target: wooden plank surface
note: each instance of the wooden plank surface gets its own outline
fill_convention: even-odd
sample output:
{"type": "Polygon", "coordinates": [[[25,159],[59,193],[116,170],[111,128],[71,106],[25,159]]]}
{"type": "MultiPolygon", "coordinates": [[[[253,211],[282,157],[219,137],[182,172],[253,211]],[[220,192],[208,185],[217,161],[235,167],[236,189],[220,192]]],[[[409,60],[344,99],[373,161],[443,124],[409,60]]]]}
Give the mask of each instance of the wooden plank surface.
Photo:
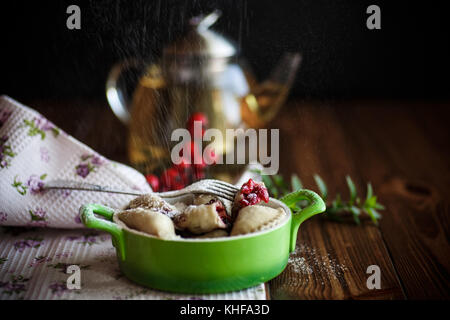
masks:
{"type": "MultiPolygon", "coordinates": [[[[326,104],[298,104],[290,107],[290,116],[281,116],[272,126],[283,128],[281,150],[293,154],[289,159],[283,159],[282,169],[288,173],[297,172],[307,187],[313,187],[312,173],[318,172],[332,189],[331,194],[339,190],[346,190],[344,175],[350,174],[359,187],[360,193],[364,194],[363,185],[370,180],[380,200],[387,208],[380,223],[380,229],[370,226],[357,227],[346,225],[335,226],[334,222],[314,220],[302,225],[298,241],[312,247],[326,250],[322,255],[330,253],[348,268],[342,273],[346,282],[317,285],[317,277],[301,275],[297,279],[290,266],[279,278],[271,281],[271,293],[274,298],[312,299],[317,298],[401,298],[403,293],[407,299],[448,299],[450,261],[449,238],[449,161],[448,142],[449,132],[444,115],[448,113],[449,105],[388,102],[379,103],[355,102],[330,106],[326,104]],[[382,291],[368,291],[362,283],[365,277],[363,267],[372,262],[379,265],[382,273],[382,291]],[[304,285],[295,284],[304,281],[304,285]]],[[[311,255],[305,252],[304,259],[311,259],[311,255]]]]}
{"type": "MultiPolygon", "coordinates": [[[[279,277],[270,282],[271,294],[274,299],[403,299],[402,290],[379,230],[370,221],[363,221],[362,226],[356,226],[352,222],[340,223],[318,218],[314,218],[300,227],[297,243],[297,251],[292,258],[287,268],[279,277]],[[379,265],[381,272],[381,290],[368,290],[366,283],[368,276],[366,272],[369,265],[379,265]]],[[[351,142],[347,140],[331,106],[304,104],[306,105],[289,106],[291,112],[285,114],[271,125],[280,128],[280,136],[283,137],[280,148],[282,173],[287,176],[293,172],[297,173],[306,187],[318,190],[312,178],[315,173],[319,174],[327,183],[330,195],[334,196],[339,190],[344,197],[348,197],[345,176],[349,173],[353,178],[360,174],[359,170],[360,164],[358,158],[352,158],[348,151],[351,142]]]]}
{"type": "MultiPolygon", "coordinates": [[[[318,103],[292,101],[270,126],[281,129],[280,150],[280,167],[283,174],[298,173],[306,187],[316,189],[313,178],[314,173],[319,173],[327,183],[331,196],[338,192],[348,197],[345,175],[349,173],[357,185],[359,194],[365,195],[365,183],[371,181],[380,200],[386,207],[379,228],[366,219],[360,227],[350,223],[338,223],[318,217],[304,223],[299,231],[297,251],[291,256],[289,265],[281,275],[269,283],[271,299],[417,299],[426,298],[449,299],[449,272],[450,268],[449,229],[450,157],[448,121],[449,105],[445,103],[372,102],[318,103]],[[381,290],[369,290],[366,286],[366,268],[372,264],[379,265],[381,272],[381,290]]],[[[23,102],[37,109],[63,129],[109,158],[126,163],[126,129],[107,108],[105,101],[77,101],[40,100],[23,102]]]]}
{"type": "Polygon", "coordinates": [[[364,169],[359,178],[363,180],[372,180],[382,202],[388,209],[379,225],[390,252],[407,297],[411,299],[450,299],[450,248],[449,244],[450,172],[449,142],[450,131],[446,122],[449,106],[444,104],[411,103],[409,105],[385,102],[380,113],[377,105],[355,104],[346,112],[339,112],[339,122],[344,123],[343,130],[348,139],[352,138],[350,154],[354,158],[362,161],[364,169]],[[354,132],[365,127],[365,134],[355,136],[354,132]],[[348,113],[354,115],[355,121],[346,121],[348,113]]]}

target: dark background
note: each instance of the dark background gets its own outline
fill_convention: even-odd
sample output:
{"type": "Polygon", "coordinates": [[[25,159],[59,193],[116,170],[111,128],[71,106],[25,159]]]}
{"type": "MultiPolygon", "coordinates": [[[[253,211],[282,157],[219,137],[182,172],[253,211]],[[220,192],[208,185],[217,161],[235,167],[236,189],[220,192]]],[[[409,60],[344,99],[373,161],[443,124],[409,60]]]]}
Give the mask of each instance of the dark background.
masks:
{"type": "Polygon", "coordinates": [[[92,97],[103,97],[105,81],[110,67],[117,61],[130,56],[156,58],[164,44],[172,41],[182,32],[183,26],[191,16],[217,8],[222,9],[223,15],[213,28],[235,40],[258,76],[264,78],[283,52],[299,50],[303,53],[304,61],[295,83],[292,95],[304,98],[381,98],[444,99],[449,97],[448,82],[450,53],[446,19],[448,12],[442,2],[317,0],[312,1],[255,1],[118,1],[18,1],[2,1],[0,12],[2,46],[0,94],[7,94],[17,99],[92,97]],[[381,7],[382,30],[367,30],[366,25],[366,9],[372,3],[381,7]],[[81,7],[81,30],[67,30],[66,25],[66,7],[75,3],[81,7]]]}

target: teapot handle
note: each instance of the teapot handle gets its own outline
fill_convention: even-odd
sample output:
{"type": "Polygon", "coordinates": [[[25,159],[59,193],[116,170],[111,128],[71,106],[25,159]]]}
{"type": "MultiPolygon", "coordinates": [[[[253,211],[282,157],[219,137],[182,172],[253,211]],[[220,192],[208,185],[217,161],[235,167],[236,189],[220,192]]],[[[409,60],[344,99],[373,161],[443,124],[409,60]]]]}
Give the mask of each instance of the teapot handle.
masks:
{"type": "Polygon", "coordinates": [[[130,118],[130,114],[129,110],[131,106],[131,94],[126,91],[127,84],[125,80],[130,81],[130,78],[137,78],[139,73],[135,72],[131,75],[131,69],[142,70],[143,63],[136,59],[128,59],[120,62],[114,65],[109,73],[106,84],[106,96],[110,107],[118,119],[126,125],[128,124],[130,118]]]}

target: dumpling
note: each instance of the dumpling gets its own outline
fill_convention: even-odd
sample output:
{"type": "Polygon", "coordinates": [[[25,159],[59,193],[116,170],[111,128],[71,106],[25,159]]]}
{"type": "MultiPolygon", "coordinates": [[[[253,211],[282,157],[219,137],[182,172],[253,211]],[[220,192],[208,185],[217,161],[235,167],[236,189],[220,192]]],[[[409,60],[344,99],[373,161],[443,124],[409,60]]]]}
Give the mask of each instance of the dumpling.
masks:
{"type": "Polygon", "coordinates": [[[188,205],[183,202],[176,202],[176,203],[172,205],[177,209],[178,212],[182,212],[186,209],[188,205]]]}
{"type": "Polygon", "coordinates": [[[216,197],[209,194],[199,194],[194,197],[193,204],[196,205],[211,204],[215,202],[219,202],[221,206],[225,209],[224,211],[219,213],[224,221],[227,223],[231,223],[232,219],[231,214],[231,210],[232,202],[224,199],[220,200],[216,197]]]}
{"type": "Polygon", "coordinates": [[[147,209],[139,208],[129,209],[118,213],[118,218],[123,222],[130,228],[147,233],[153,235],[162,239],[172,239],[177,238],[175,231],[174,225],[171,219],[166,215],[160,212],[155,211],[147,209]]]}
{"type": "Polygon", "coordinates": [[[176,207],[171,205],[165,201],[160,197],[154,194],[145,194],[132,200],[129,204],[125,209],[131,209],[140,208],[149,209],[153,211],[161,212],[171,218],[179,213],[176,207]]]}
{"type": "Polygon", "coordinates": [[[211,195],[207,194],[199,194],[194,197],[193,204],[196,205],[208,204],[218,200],[217,198],[211,195]]]}
{"type": "Polygon", "coordinates": [[[195,237],[198,238],[211,238],[226,237],[228,236],[228,232],[226,230],[222,229],[217,229],[215,230],[214,230],[205,234],[195,237]]]}
{"type": "Polygon", "coordinates": [[[188,206],[182,213],[174,217],[174,222],[177,228],[181,230],[187,230],[195,234],[200,234],[209,232],[216,229],[222,229],[227,228],[227,224],[224,221],[222,217],[219,213],[225,211],[223,207],[220,202],[216,201],[211,204],[205,204],[196,206],[192,205],[188,206]]]}
{"type": "Polygon", "coordinates": [[[285,216],[285,211],[281,208],[274,209],[266,206],[253,205],[242,208],[239,212],[233,226],[232,230],[230,234],[232,236],[246,234],[270,228],[280,223],[285,216]]]}

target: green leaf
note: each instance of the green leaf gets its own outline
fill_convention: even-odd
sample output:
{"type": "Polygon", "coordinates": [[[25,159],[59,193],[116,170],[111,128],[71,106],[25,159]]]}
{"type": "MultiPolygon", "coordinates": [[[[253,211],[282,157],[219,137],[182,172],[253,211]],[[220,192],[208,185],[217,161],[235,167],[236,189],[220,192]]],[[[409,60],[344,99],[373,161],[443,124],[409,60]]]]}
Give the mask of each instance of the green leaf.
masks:
{"type": "Polygon", "coordinates": [[[373,216],[377,219],[381,219],[382,215],[381,217],[381,213],[380,215],[376,210],[372,208],[371,211],[373,216]]]}
{"type": "Polygon", "coordinates": [[[314,177],[314,179],[319,189],[319,191],[321,196],[325,201],[327,198],[327,189],[326,185],[322,179],[318,174],[315,174],[314,177]]]}
{"type": "Polygon", "coordinates": [[[273,175],[272,177],[275,184],[279,189],[282,195],[284,195],[288,193],[288,187],[286,183],[281,175],[273,175]]]}
{"type": "Polygon", "coordinates": [[[354,206],[351,206],[349,209],[352,214],[355,215],[359,216],[361,212],[361,211],[358,207],[354,206]]]}
{"type": "MultiPolygon", "coordinates": [[[[367,184],[367,192],[366,199],[362,199],[358,197],[356,187],[350,176],[346,175],[346,180],[350,193],[349,200],[344,202],[338,192],[330,205],[328,205],[324,214],[329,219],[337,221],[343,221],[340,215],[344,213],[351,213],[354,221],[358,225],[361,223],[360,218],[362,213],[369,216],[373,223],[377,225],[381,215],[376,211],[385,209],[383,205],[377,203],[377,198],[373,193],[373,189],[370,183],[367,184]]],[[[297,212],[309,204],[308,200],[303,199],[295,192],[286,194],[290,186],[294,190],[298,190],[304,188],[298,176],[294,173],[291,177],[289,187],[281,175],[267,176],[262,176],[264,182],[272,196],[276,197],[280,196],[282,201],[294,212],[297,212]]],[[[328,193],[327,187],[325,183],[319,175],[315,174],[313,177],[317,185],[322,198],[326,200],[328,193]]],[[[253,172],[260,173],[255,171],[253,172]]]]}
{"type": "Polygon", "coordinates": [[[375,196],[370,197],[372,198],[367,199],[365,203],[365,207],[374,208],[376,204],[377,197],[375,196]]]}
{"type": "Polygon", "coordinates": [[[51,129],[54,136],[55,137],[56,137],[60,134],[60,130],[57,128],[55,127],[51,129]]]}
{"type": "Polygon", "coordinates": [[[352,206],[355,201],[357,196],[357,194],[355,185],[353,182],[350,176],[348,175],[346,176],[346,180],[350,193],[350,200],[349,202],[352,206]]]}
{"type": "Polygon", "coordinates": [[[377,202],[374,206],[375,209],[380,210],[385,210],[385,208],[382,204],[378,203],[377,202]]]}
{"type": "Polygon", "coordinates": [[[88,160],[88,159],[93,157],[93,155],[85,154],[84,154],[79,158],[83,161],[88,160]]]}
{"type": "Polygon", "coordinates": [[[353,219],[357,225],[360,225],[361,224],[360,219],[358,215],[353,214],[353,219]]]}
{"type": "Polygon", "coordinates": [[[270,177],[271,176],[263,175],[261,176],[262,180],[269,192],[274,198],[278,198],[278,191],[276,187],[273,183],[270,177]]]}
{"type": "Polygon", "coordinates": [[[374,224],[378,225],[378,219],[382,217],[381,216],[375,209],[371,208],[366,208],[366,211],[369,216],[373,222],[374,224]]]}
{"type": "Polygon", "coordinates": [[[14,157],[16,154],[8,150],[5,151],[4,149],[3,153],[6,155],[10,157],[14,157]]]}
{"type": "Polygon", "coordinates": [[[367,193],[366,200],[367,200],[371,198],[372,198],[373,194],[373,189],[371,184],[370,181],[367,185],[367,193]]]}
{"type": "Polygon", "coordinates": [[[335,200],[333,200],[332,205],[333,208],[338,209],[342,206],[342,204],[340,194],[337,194],[335,200]]]}
{"type": "Polygon", "coordinates": [[[301,181],[297,175],[295,174],[294,173],[291,177],[291,183],[292,191],[296,191],[303,188],[301,181]]]}
{"type": "Polygon", "coordinates": [[[44,174],[40,176],[40,180],[44,180],[47,176],[47,174],[44,174]]]}

